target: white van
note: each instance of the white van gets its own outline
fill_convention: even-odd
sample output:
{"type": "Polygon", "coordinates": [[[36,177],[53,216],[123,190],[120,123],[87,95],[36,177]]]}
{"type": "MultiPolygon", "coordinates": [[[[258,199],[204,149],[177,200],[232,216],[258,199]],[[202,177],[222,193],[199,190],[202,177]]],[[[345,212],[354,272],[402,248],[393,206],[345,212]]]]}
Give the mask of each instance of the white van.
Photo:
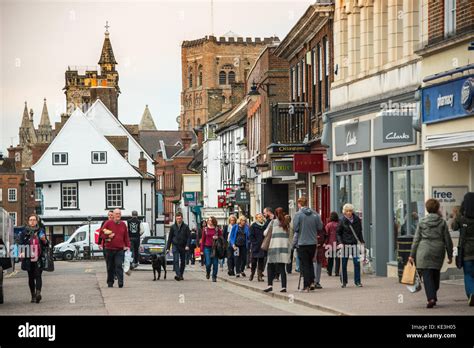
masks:
{"type": "MultiPolygon", "coordinates": [[[[90,245],[93,256],[103,256],[103,251],[95,241],[97,232],[100,228],[102,224],[90,224],[90,236],[89,233],[89,224],[81,226],[65,241],[54,246],[53,252],[53,256],[55,259],[72,260],[78,250],[79,257],[83,257],[84,247],[90,245]]],[[[151,235],[149,224],[142,221],[141,225],[144,230],[143,234],[140,237],[143,238],[151,235]]]]}

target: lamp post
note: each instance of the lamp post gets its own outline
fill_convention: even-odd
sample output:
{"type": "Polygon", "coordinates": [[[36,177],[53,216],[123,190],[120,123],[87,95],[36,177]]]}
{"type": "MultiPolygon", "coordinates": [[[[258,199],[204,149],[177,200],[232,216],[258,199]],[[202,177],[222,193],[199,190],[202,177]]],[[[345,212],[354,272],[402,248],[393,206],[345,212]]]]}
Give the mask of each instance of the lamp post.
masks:
{"type": "Polygon", "coordinates": [[[87,217],[89,233],[88,237],[89,251],[89,259],[92,259],[91,242],[91,225],[92,217],[90,216],[87,217]]]}

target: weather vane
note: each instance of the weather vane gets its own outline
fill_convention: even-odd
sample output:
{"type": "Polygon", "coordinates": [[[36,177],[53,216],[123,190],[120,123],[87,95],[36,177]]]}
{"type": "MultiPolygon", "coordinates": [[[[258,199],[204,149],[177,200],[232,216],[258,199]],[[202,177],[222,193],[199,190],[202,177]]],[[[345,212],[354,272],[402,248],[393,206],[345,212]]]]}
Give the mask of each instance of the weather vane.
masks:
{"type": "Polygon", "coordinates": [[[106,21],[106,26],[105,24],[106,32],[107,34],[108,32],[108,28],[111,26],[108,25],[108,21],[106,21]]]}

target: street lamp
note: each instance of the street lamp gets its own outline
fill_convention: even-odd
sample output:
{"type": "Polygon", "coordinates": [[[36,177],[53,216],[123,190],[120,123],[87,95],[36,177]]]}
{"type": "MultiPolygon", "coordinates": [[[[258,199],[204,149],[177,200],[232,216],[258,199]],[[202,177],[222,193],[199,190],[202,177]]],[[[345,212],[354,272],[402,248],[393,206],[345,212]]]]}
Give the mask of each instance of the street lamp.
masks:
{"type": "Polygon", "coordinates": [[[89,259],[92,259],[91,246],[91,225],[92,217],[90,216],[87,217],[89,232],[88,238],[89,250],[89,259]]]}

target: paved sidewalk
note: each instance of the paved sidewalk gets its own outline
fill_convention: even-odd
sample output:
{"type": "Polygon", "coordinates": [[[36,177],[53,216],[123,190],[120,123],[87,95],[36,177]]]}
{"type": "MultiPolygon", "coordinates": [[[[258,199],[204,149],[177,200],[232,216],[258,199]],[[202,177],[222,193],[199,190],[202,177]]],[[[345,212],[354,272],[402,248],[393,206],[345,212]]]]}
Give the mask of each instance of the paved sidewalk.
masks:
{"type": "MultiPolygon", "coordinates": [[[[427,309],[424,289],[414,294],[409,292],[405,285],[398,283],[398,279],[366,275],[362,275],[363,288],[354,287],[353,275],[349,273],[349,283],[346,288],[341,288],[339,277],[329,277],[323,268],[321,281],[322,289],[312,291],[308,293],[302,293],[297,290],[299,277],[299,273],[294,272],[288,275],[287,294],[280,293],[281,283],[275,281],[273,285],[273,292],[267,295],[291,300],[299,304],[303,304],[319,310],[324,310],[331,314],[348,315],[474,315],[474,307],[468,307],[463,281],[442,281],[438,295],[438,305],[433,309],[427,309]]],[[[229,277],[224,267],[224,272],[220,269],[217,279],[260,292],[267,287],[267,278],[265,273],[264,282],[257,282],[256,277],[253,281],[249,281],[250,269],[246,269],[246,278],[229,277]]]]}

